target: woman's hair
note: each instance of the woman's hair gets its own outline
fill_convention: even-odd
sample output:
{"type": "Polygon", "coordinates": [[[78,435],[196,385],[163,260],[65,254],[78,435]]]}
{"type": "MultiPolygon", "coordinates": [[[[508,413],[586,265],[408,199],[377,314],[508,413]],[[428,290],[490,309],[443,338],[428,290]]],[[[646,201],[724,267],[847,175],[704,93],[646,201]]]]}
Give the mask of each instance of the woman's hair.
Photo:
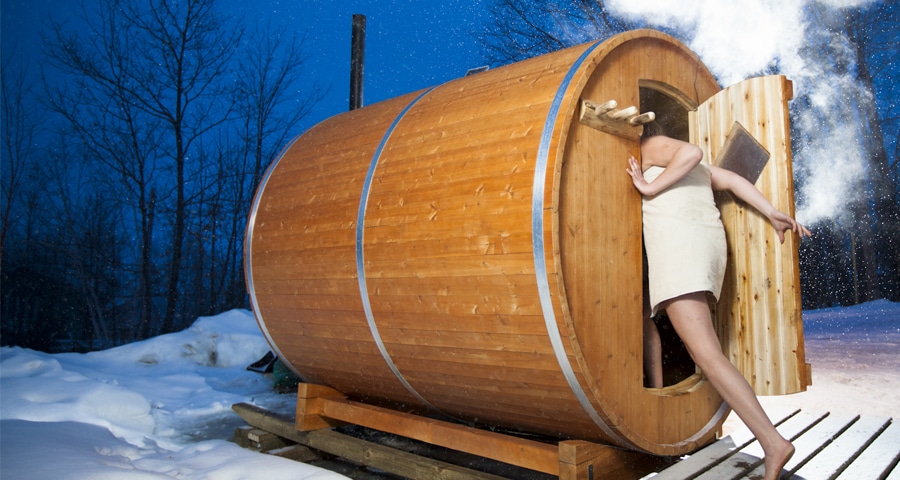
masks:
{"type": "Polygon", "coordinates": [[[643,129],[641,137],[642,140],[648,138],[655,136],[660,136],[665,135],[664,131],[659,123],[655,121],[652,121],[643,125],[643,129]]]}

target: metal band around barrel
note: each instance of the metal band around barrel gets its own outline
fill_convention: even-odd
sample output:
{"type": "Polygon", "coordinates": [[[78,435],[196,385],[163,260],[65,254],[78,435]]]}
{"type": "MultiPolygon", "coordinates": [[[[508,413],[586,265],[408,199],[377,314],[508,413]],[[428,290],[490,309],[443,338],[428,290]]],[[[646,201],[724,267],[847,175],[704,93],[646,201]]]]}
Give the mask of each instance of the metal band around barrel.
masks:
{"type": "Polygon", "coordinates": [[[573,393],[585,412],[608,437],[623,446],[629,445],[605,423],[591,403],[578,381],[573,368],[568,359],[556,319],[550,292],[544,248],[544,200],[549,151],[552,135],[557,126],[557,119],[565,94],[577,71],[591,54],[603,41],[598,41],[587,49],[572,65],[558,88],[546,119],[536,160],[532,202],[532,237],[536,279],[543,316],[551,344],[562,372],[573,393]]]}
{"type": "Polygon", "coordinates": [[[298,135],[284,148],[265,172],[252,203],[250,209],[247,229],[245,233],[245,243],[244,252],[247,287],[252,308],[255,313],[259,327],[270,347],[274,352],[294,374],[302,377],[301,373],[294,368],[279,349],[267,328],[260,309],[255,289],[252,267],[252,239],[258,210],[262,197],[272,173],[283,157],[300,137],[302,135],[298,135]]]}
{"type": "Polygon", "coordinates": [[[660,444],[661,447],[674,447],[678,448],[700,440],[711,431],[716,428],[720,420],[731,411],[730,406],[724,401],[722,401],[717,410],[706,424],[693,435],[679,442],[668,444],[660,444]]]}
{"type": "Polygon", "coordinates": [[[402,110],[389,127],[375,151],[366,176],[360,200],[357,220],[356,241],[356,250],[357,272],[360,292],[364,310],[370,331],[379,351],[387,365],[406,390],[426,406],[440,413],[440,411],[423,398],[407,381],[396,366],[386,348],[378,330],[373,314],[370,302],[365,273],[364,250],[364,243],[365,217],[372,180],[381,155],[388,140],[395,128],[408,111],[422,98],[435,88],[432,87],[421,94],[402,110]]]}

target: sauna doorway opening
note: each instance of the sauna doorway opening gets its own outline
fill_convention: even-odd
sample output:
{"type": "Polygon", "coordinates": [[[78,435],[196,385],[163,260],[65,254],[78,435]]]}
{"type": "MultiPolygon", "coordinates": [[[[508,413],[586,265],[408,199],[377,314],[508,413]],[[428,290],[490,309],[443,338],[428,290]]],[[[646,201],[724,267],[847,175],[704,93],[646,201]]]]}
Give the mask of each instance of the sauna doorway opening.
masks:
{"type": "MultiPolygon", "coordinates": [[[[667,136],[688,142],[690,138],[689,111],[697,109],[697,105],[689,97],[668,84],[650,80],[639,80],[640,108],[641,113],[651,111],[656,114],[656,122],[667,136]]],[[[667,392],[671,386],[676,392],[691,388],[700,379],[699,371],[681,340],[678,336],[664,311],[660,311],[652,320],[656,325],[660,335],[662,351],[663,386],[667,392]]],[[[642,269],[645,301],[649,302],[648,296],[646,255],[642,255],[644,264],[642,269]]],[[[649,388],[650,382],[645,372],[644,386],[649,388]]]]}

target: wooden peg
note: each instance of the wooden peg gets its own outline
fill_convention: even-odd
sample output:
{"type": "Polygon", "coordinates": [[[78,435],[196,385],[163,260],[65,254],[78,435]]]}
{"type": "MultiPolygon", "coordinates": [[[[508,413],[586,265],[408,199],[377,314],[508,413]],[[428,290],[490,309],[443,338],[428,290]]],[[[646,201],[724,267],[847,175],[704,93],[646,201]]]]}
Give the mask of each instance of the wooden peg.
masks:
{"type": "Polygon", "coordinates": [[[626,108],[614,111],[606,115],[615,120],[626,120],[632,117],[637,116],[639,112],[637,107],[631,106],[626,108]]]}
{"type": "Polygon", "coordinates": [[[585,105],[592,109],[595,115],[600,116],[614,109],[618,106],[617,102],[614,100],[610,100],[604,103],[599,105],[595,104],[589,100],[585,100],[585,105]]]}
{"type": "Polygon", "coordinates": [[[655,112],[646,112],[646,113],[633,117],[628,120],[630,124],[635,125],[643,125],[651,122],[655,120],[655,112]]]}

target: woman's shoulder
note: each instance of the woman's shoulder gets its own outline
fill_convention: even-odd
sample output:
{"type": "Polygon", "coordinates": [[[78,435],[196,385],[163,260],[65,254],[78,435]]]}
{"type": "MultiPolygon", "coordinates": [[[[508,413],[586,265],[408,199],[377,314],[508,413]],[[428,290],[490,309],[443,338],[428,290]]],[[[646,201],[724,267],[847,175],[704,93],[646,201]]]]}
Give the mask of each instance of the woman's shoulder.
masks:
{"type": "Polygon", "coordinates": [[[680,151],[691,150],[697,150],[696,154],[702,155],[702,151],[696,146],[690,143],[680,140],[660,135],[647,138],[641,142],[641,154],[645,169],[651,166],[657,166],[666,167],[671,159],[680,151]]]}
{"type": "Polygon", "coordinates": [[[692,148],[700,149],[693,144],[667,136],[659,135],[657,136],[649,137],[642,140],[642,148],[654,148],[652,149],[661,148],[669,149],[692,148]]]}

